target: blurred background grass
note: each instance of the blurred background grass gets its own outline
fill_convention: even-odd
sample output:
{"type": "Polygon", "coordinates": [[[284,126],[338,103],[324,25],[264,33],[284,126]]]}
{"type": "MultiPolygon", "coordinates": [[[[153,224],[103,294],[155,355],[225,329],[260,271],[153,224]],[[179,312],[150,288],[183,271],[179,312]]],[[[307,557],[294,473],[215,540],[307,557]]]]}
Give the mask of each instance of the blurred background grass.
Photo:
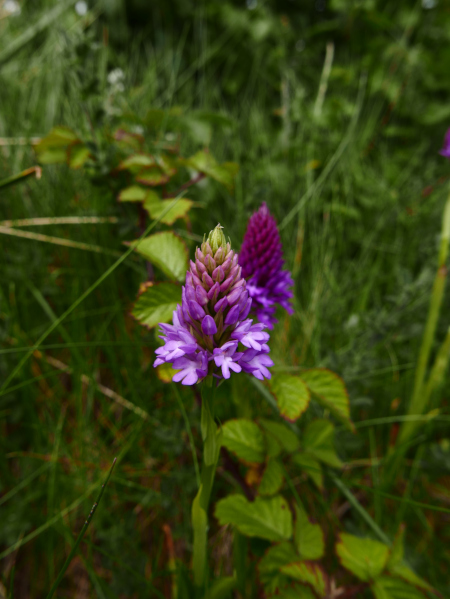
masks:
{"type": "MultiPolygon", "coordinates": [[[[339,430],[337,448],[346,465],[342,478],[379,525],[391,533],[405,520],[411,563],[429,582],[449,597],[450,514],[420,507],[420,502],[450,509],[450,438],[448,424],[448,378],[433,400],[442,413],[414,440],[423,450],[389,489],[394,499],[381,495],[380,460],[396,435],[395,417],[406,412],[435,269],[442,211],[448,188],[448,163],[437,154],[450,119],[448,64],[450,60],[450,2],[443,0],[385,2],[373,0],[215,2],[111,0],[96,2],[0,2],[0,180],[36,163],[31,140],[45,135],[53,125],[64,124],[85,135],[120,115],[143,115],[151,108],[215,111],[227,118],[210,132],[194,125],[181,141],[185,155],[207,144],[218,159],[235,161],[241,166],[233,195],[208,180],[190,194],[204,206],[192,212],[192,233],[201,237],[220,221],[238,248],[250,213],[266,200],[280,226],[286,260],[295,277],[295,316],[281,323],[271,338],[276,367],[327,366],[342,376],[349,390],[353,421],[363,428],[355,435],[339,430]]],[[[152,367],[155,333],[144,330],[128,316],[139,285],[148,278],[144,262],[129,258],[104,280],[44,342],[0,395],[0,548],[1,596],[40,597],[47,592],[92,504],[95,484],[101,482],[115,455],[120,457],[102,504],[60,588],[60,597],[169,597],[170,583],[165,523],[171,528],[177,559],[188,566],[190,558],[190,504],[196,488],[194,467],[176,393],[180,394],[198,442],[199,406],[189,391],[159,382],[152,367]]],[[[3,382],[41,334],[114,263],[114,256],[1,234],[0,372],[3,382]]],[[[122,242],[137,237],[140,226],[133,211],[122,208],[105,189],[64,166],[45,167],[42,177],[1,191],[0,219],[95,215],[119,218],[117,223],[31,227],[27,230],[123,252],[122,242]]],[[[364,532],[366,524],[331,484],[316,510],[326,531],[339,525],[352,533],[364,532]]],[[[231,568],[228,532],[212,530],[211,551],[217,572],[231,568]]],[[[304,479],[294,479],[307,503],[317,503],[317,492],[304,479]]],[[[436,342],[442,341],[447,330],[450,299],[446,294],[436,342]]],[[[253,414],[272,414],[263,399],[249,388],[253,414]]],[[[225,470],[219,469],[216,497],[233,482],[225,470]]],[[[221,403],[221,418],[235,414],[232,402],[221,403]]],[[[328,572],[337,568],[329,535],[328,572]]]]}

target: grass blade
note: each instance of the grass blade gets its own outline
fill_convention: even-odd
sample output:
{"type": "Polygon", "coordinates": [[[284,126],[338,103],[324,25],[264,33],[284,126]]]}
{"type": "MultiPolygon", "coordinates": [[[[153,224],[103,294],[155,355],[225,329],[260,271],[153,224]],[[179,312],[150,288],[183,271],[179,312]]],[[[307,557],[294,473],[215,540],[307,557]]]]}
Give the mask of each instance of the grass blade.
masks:
{"type": "Polygon", "coordinates": [[[76,3],[76,0],[67,0],[67,1],[57,5],[44,14],[38,21],[29,27],[19,36],[14,39],[0,54],[0,67],[4,64],[27,44],[46,29],[64,13],[68,9],[76,3]]]}
{"type": "MultiPolygon", "coordinates": [[[[125,261],[128,256],[137,248],[139,244],[171,209],[173,208],[181,197],[180,195],[171,202],[161,214],[158,219],[154,220],[144,232],[137,242],[131,246],[107,270],[82,294],[78,298],[40,337],[34,347],[38,348],[53,331],[58,327],[60,323],[76,309],[96,288],[100,286],[103,281],[112,274],[121,263],[125,261]]],[[[35,350],[30,350],[22,359],[2,384],[0,391],[6,388],[18,373],[19,373],[23,366],[33,354],[35,350]]],[[[5,226],[4,230],[9,230],[5,226]]]]}
{"type": "Polygon", "coordinates": [[[81,541],[84,536],[92,518],[93,517],[107,485],[117,460],[117,458],[115,458],[105,481],[102,486],[99,494],[83,526],[73,547],[51,589],[46,599],[51,599],[54,593],[62,579],[72,559],[76,552],[81,541]]]}

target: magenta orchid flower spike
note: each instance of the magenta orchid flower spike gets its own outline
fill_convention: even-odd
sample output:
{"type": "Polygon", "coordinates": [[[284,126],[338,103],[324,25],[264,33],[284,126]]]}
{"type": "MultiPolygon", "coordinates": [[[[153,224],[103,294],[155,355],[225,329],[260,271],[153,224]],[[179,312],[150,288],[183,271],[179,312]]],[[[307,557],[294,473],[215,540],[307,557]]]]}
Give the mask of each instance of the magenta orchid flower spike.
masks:
{"type": "Polygon", "coordinates": [[[284,262],[280,237],[275,219],[270,213],[267,206],[264,202],[259,210],[253,214],[249,220],[239,256],[239,263],[242,268],[242,274],[247,280],[247,290],[252,300],[252,311],[260,322],[271,328],[277,321],[274,315],[277,305],[281,305],[288,313],[292,314],[293,310],[289,300],[294,296],[290,288],[294,284],[289,271],[283,269],[284,262]]]}
{"type": "Polygon", "coordinates": [[[450,158],[450,128],[449,128],[446,133],[443,146],[439,153],[441,155],[447,158],[450,158]]]}
{"type": "Polygon", "coordinates": [[[219,224],[195,252],[196,262],[191,261],[182,292],[182,302],[173,313],[173,324],[160,324],[164,345],[156,350],[157,358],[154,363],[154,367],[169,362],[177,371],[172,380],[187,385],[193,385],[211,374],[217,378],[230,378],[231,371],[238,373],[242,371],[249,373],[261,380],[272,377],[268,369],[273,363],[269,355],[269,334],[264,331],[265,324],[256,324],[248,317],[252,303],[237,255],[226,240],[219,224]]]}

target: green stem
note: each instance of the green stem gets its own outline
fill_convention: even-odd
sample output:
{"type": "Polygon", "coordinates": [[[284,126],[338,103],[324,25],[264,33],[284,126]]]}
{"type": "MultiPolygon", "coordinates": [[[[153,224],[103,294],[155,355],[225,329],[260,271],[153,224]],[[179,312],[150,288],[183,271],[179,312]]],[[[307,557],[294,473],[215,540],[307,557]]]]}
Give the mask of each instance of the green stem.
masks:
{"type": "MultiPolygon", "coordinates": [[[[437,271],[433,286],[428,316],[418,360],[415,376],[413,392],[407,415],[418,415],[423,414],[427,406],[428,398],[426,393],[424,393],[425,377],[431,350],[434,340],[437,323],[443,298],[447,274],[446,263],[448,255],[450,236],[450,193],[445,206],[442,221],[442,229],[437,271]]],[[[417,422],[405,422],[400,431],[397,442],[401,445],[406,444],[413,434],[417,427],[417,422]]]]}
{"type": "Polygon", "coordinates": [[[33,176],[37,179],[41,179],[42,169],[38,166],[33,166],[17,174],[7,178],[0,181],[0,188],[3,188],[9,186],[33,176]]]}
{"type": "Polygon", "coordinates": [[[184,420],[189,439],[190,446],[193,459],[194,466],[196,477],[197,482],[197,486],[200,487],[201,481],[200,472],[196,453],[194,440],[189,420],[185,409],[179,392],[176,383],[171,386],[173,386],[177,401],[184,420]]]}
{"type": "Polygon", "coordinates": [[[194,539],[193,544],[193,571],[195,587],[203,588],[205,583],[207,546],[208,518],[207,514],[220,448],[220,434],[214,421],[214,405],[215,383],[211,378],[204,381],[202,388],[202,404],[201,427],[203,442],[203,455],[200,487],[192,505],[192,522],[194,539]]]}
{"type": "Polygon", "coordinates": [[[427,406],[430,402],[434,391],[438,389],[443,383],[445,375],[447,370],[450,357],[450,326],[447,332],[447,334],[441,346],[438,351],[424,390],[425,400],[427,406]]]}

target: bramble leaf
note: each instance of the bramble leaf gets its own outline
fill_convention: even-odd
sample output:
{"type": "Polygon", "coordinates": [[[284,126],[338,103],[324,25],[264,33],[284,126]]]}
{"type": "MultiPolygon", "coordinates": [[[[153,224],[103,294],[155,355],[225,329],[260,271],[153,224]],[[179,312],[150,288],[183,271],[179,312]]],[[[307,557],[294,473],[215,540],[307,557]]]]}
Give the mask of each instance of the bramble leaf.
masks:
{"type": "Polygon", "coordinates": [[[310,400],[310,394],[306,385],[299,377],[291,375],[281,374],[273,376],[270,382],[271,390],[277,401],[280,413],[284,418],[292,422],[296,421],[307,408],[310,400]]]}
{"type": "Polygon", "coordinates": [[[293,544],[290,542],[283,542],[270,546],[260,561],[258,568],[261,573],[270,573],[278,571],[282,566],[290,564],[298,559],[298,555],[293,544]]]}
{"type": "Polygon", "coordinates": [[[268,499],[257,497],[254,502],[250,502],[241,495],[231,495],[217,502],[215,513],[216,517],[221,525],[232,524],[243,534],[252,537],[257,537],[272,541],[281,541],[290,539],[292,535],[292,516],[286,500],[279,495],[268,499]]]}
{"type": "Polygon", "coordinates": [[[316,562],[298,561],[281,567],[280,571],[284,574],[300,582],[308,584],[312,587],[319,597],[325,597],[326,585],[325,575],[321,567],[316,562]]]}
{"type": "Polygon", "coordinates": [[[172,232],[161,232],[140,240],[127,243],[135,247],[135,251],[159,268],[170,278],[182,281],[185,277],[188,266],[188,251],[186,245],[183,240],[172,232]]]}
{"type": "Polygon", "coordinates": [[[294,539],[297,550],[303,560],[316,560],[323,557],[325,545],[323,532],[319,525],[311,523],[303,506],[296,504],[295,506],[296,518],[294,528],[294,539]]]}
{"type": "Polygon", "coordinates": [[[311,478],[318,488],[319,490],[323,490],[323,475],[321,466],[319,462],[310,455],[306,453],[298,453],[293,456],[294,463],[298,465],[301,469],[305,471],[307,475],[311,478]]]}
{"type": "Polygon", "coordinates": [[[259,495],[274,495],[279,491],[283,483],[284,477],[284,472],[280,462],[272,457],[268,462],[264,472],[258,490],[259,495]]]}
{"type": "MultiPolygon", "coordinates": [[[[184,218],[194,203],[187,199],[179,199],[175,205],[171,208],[160,218],[160,222],[171,226],[178,218],[184,218]]],[[[154,201],[153,197],[150,203],[147,198],[144,202],[144,207],[153,219],[158,219],[165,210],[173,203],[173,199],[161,200],[154,201]]]]}
{"type": "Polygon", "coordinates": [[[248,463],[262,463],[264,460],[264,436],[260,428],[254,422],[244,419],[234,419],[226,422],[222,428],[223,432],[222,444],[239,458],[248,463]]]}
{"type": "Polygon", "coordinates": [[[329,420],[319,419],[311,422],[305,430],[303,437],[303,442],[304,450],[314,458],[327,464],[332,467],[338,468],[342,467],[342,463],[336,454],[334,446],[334,425],[329,420]]]}
{"type": "Polygon", "coordinates": [[[372,590],[376,599],[425,599],[426,595],[418,589],[403,581],[389,576],[382,576],[377,578],[371,586],[371,590],[372,590]]]}
{"type": "Polygon", "coordinates": [[[162,168],[158,165],[150,166],[139,171],[135,178],[138,183],[152,187],[166,184],[170,180],[170,176],[164,172],[162,168]]]}
{"type": "Polygon", "coordinates": [[[142,187],[138,185],[133,185],[121,190],[118,196],[118,200],[122,202],[144,202],[148,193],[155,193],[150,191],[149,191],[142,187]]]}
{"type": "Polygon", "coordinates": [[[266,438],[273,437],[287,452],[292,453],[300,448],[300,442],[296,434],[283,423],[279,423],[266,419],[259,419],[259,422],[266,432],[266,438]]]}
{"type": "Polygon", "coordinates": [[[338,375],[326,369],[317,368],[302,372],[301,378],[320,404],[331,411],[334,416],[345,424],[350,430],[354,431],[354,426],[350,418],[350,410],[348,394],[343,381],[338,375]]]}
{"type": "Polygon", "coordinates": [[[69,146],[67,150],[67,160],[70,167],[74,169],[78,169],[82,167],[85,163],[91,156],[89,149],[81,142],[69,146]]]}
{"type": "Polygon", "coordinates": [[[147,284],[147,288],[139,295],[133,307],[132,314],[141,324],[149,328],[156,326],[160,323],[166,323],[172,321],[172,314],[178,303],[181,303],[181,287],[173,283],[167,282],[153,284],[147,284]]]}
{"type": "Polygon", "coordinates": [[[223,184],[227,189],[231,191],[234,185],[234,180],[240,167],[235,163],[227,162],[229,163],[218,164],[213,156],[208,151],[202,150],[185,160],[185,164],[198,171],[223,184]]]}
{"type": "Polygon", "coordinates": [[[360,579],[367,582],[376,579],[383,571],[387,563],[389,556],[389,548],[381,542],[370,539],[357,537],[346,533],[342,533],[339,540],[336,544],[336,552],[343,567],[350,571],[360,579]]]}
{"type": "Polygon", "coordinates": [[[129,156],[120,162],[118,166],[118,170],[128,170],[131,172],[136,174],[144,168],[154,166],[156,165],[156,161],[154,157],[150,154],[138,153],[129,156]]]}

